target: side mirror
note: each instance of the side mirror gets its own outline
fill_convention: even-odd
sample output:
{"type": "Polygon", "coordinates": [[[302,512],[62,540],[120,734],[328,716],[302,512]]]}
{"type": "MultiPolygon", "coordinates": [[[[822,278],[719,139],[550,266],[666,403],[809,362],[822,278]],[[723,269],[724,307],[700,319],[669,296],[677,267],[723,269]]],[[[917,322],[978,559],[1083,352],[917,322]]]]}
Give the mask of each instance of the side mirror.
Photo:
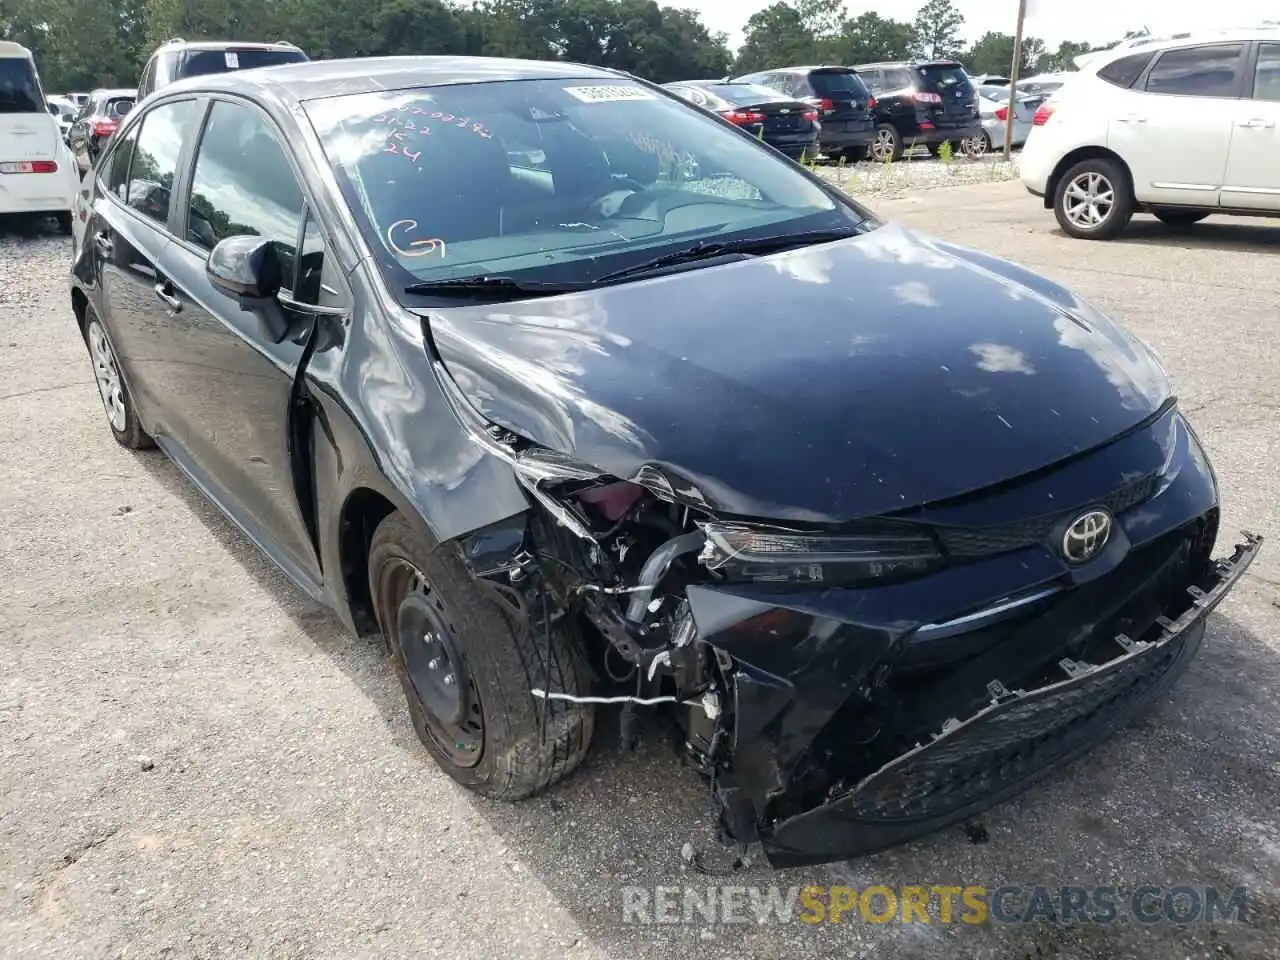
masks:
{"type": "Polygon", "coordinates": [[[57,105],[52,103],[47,103],[46,105],[49,113],[55,116],[55,117],[59,115],[59,111],[57,105]]]}
{"type": "Polygon", "coordinates": [[[206,274],[211,284],[222,293],[238,301],[241,309],[258,315],[263,335],[273,343],[281,343],[288,335],[290,324],[276,298],[282,287],[281,269],[275,242],[261,237],[240,235],[225,238],[213,248],[206,263],[206,274]]]}

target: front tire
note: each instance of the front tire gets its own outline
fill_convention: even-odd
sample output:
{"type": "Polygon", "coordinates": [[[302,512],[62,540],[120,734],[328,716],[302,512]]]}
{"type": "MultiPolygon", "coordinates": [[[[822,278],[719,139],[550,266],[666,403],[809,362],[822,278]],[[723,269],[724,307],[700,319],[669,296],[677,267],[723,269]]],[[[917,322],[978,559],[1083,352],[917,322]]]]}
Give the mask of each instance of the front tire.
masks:
{"type": "Polygon", "coordinates": [[[113,436],[118,444],[132,450],[147,449],[155,445],[153,439],[143,430],[105,329],[96,317],[90,316],[85,327],[85,338],[99,393],[113,436]]]}
{"type": "Polygon", "coordinates": [[[406,698],[416,734],[436,762],[449,776],[481,796],[510,801],[526,798],[565,778],[582,762],[589,748],[594,726],[593,705],[535,698],[530,690],[546,686],[553,692],[584,696],[590,689],[589,673],[580,647],[560,624],[552,628],[549,642],[543,632],[541,610],[518,611],[512,602],[472,577],[451,547],[438,545],[399,514],[392,513],[375,530],[370,549],[369,579],[376,615],[406,698]],[[549,683],[546,655],[550,651],[549,683]]]}
{"type": "Polygon", "coordinates": [[[1131,179],[1126,168],[1115,160],[1098,157],[1084,160],[1069,168],[1059,180],[1054,197],[1054,212],[1060,226],[1069,236],[1081,239],[1110,240],[1119,235],[1128,224],[1135,212],[1131,179]]]}

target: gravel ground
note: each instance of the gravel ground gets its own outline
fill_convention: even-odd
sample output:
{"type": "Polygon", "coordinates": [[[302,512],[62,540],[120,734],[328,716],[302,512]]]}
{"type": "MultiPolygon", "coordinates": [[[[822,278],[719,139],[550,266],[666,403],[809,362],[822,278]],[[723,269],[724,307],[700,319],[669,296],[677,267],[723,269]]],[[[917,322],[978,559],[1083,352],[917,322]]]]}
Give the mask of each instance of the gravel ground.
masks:
{"type": "Polygon", "coordinates": [[[1129,891],[1140,884],[1247,885],[1257,898],[1247,921],[1208,925],[1017,926],[866,925],[631,926],[622,924],[622,885],[707,884],[681,864],[681,844],[706,842],[709,812],[703,785],[651,737],[634,758],[619,755],[608,721],[580,773],[546,796],[513,807],[482,802],[454,785],[427,761],[406,721],[399,692],[377,645],[354,640],[289,584],[159,455],[131,455],[111,442],[69,310],[65,282],[69,244],[64,238],[0,236],[0,530],[0,621],[6,661],[0,688],[0,958],[422,958],[812,958],[1100,960],[1280,957],[1280,658],[1280,503],[1274,469],[1280,458],[1280,352],[1274,335],[1279,229],[1246,221],[1209,221],[1182,235],[1145,220],[1112,245],[1067,241],[1018,184],[998,183],[872,199],[881,213],[1023,263],[1065,281],[1147,337],[1164,357],[1212,455],[1223,487],[1226,534],[1246,525],[1272,537],[1252,571],[1211,621],[1206,645],[1181,684],[1142,721],[1054,779],[967,825],[865,860],[773,874],[756,865],[733,877],[736,884],[1113,884],[1129,891]]]}
{"type": "Polygon", "coordinates": [[[883,199],[897,198],[941,187],[1009,181],[1017,178],[1017,155],[1007,162],[999,154],[973,160],[958,155],[950,161],[930,158],[925,153],[894,163],[861,162],[850,165],[823,165],[814,167],[825,179],[853,195],[883,199]]]}

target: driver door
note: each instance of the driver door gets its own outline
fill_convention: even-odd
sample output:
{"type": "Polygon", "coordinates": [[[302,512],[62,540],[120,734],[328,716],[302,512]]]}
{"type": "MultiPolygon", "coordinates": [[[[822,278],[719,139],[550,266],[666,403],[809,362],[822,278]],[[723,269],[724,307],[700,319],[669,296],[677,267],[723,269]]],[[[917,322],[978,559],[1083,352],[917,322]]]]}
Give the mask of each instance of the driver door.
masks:
{"type": "Polygon", "coordinates": [[[257,314],[242,310],[238,301],[216,289],[206,275],[205,266],[213,246],[230,235],[258,235],[277,242],[289,288],[294,288],[299,247],[324,249],[314,219],[304,241],[304,195],[288,148],[268,115],[241,101],[213,100],[195,153],[185,207],[174,226],[175,241],[166,252],[166,273],[170,279],[170,311],[183,333],[185,391],[180,401],[187,426],[183,465],[262,547],[303,586],[315,591],[322,579],[317,555],[298,496],[290,439],[290,421],[294,382],[316,318],[294,310],[287,315],[294,326],[280,344],[263,335],[257,314]]]}

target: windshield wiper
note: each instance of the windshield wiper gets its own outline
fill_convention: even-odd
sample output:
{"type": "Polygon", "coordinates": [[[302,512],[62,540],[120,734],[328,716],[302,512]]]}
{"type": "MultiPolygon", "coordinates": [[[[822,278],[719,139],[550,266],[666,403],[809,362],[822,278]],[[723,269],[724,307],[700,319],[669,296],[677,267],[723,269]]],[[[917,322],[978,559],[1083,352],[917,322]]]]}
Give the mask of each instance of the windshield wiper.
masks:
{"type": "Polygon", "coordinates": [[[584,290],[593,286],[595,282],[548,282],[522,281],[504,276],[477,275],[468,277],[416,282],[405,287],[404,292],[410,294],[478,294],[488,296],[510,296],[514,298],[525,296],[547,296],[584,290]]]}
{"type": "Polygon", "coordinates": [[[729,241],[705,241],[595,278],[594,283],[606,283],[648,273],[670,266],[735,254],[762,254],[780,251],[791,248],[835,241],[859,235],[856,227],[851,229],[802,232],[729,241]]]}

